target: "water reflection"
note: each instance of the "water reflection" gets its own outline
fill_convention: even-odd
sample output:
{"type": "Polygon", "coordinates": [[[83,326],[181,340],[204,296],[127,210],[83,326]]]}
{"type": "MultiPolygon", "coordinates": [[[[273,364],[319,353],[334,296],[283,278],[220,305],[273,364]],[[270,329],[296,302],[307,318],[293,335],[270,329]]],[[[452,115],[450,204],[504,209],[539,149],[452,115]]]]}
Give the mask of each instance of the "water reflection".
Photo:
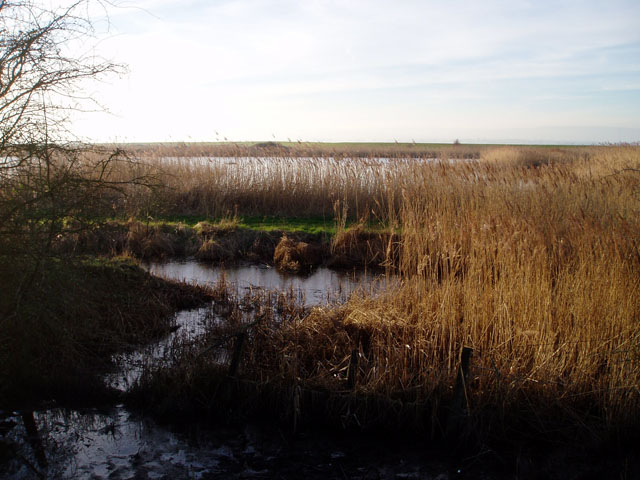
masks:
{"type": "Polygon", "coordinates": [[[138,381],[145,369],[162,364],[170,364],[176,351],[176,345],[182,342],[189,342],[204,334],[208,323],[217,320],[210,306],[180,311],[174,315],[172,321],[176,332],[168,335],[157,342],[132,351],[123,352],[113,355],[112,360],[117,367],[116,371],[110,372],[104,376],[104,382],[110,387],[120,391],[125,392],[138,381]]]}
{"type": "Polygon", "coordinates": [[[330,303],[345,301],[352,292],[359,288],[366,288],[372,284],[374,276],[366,272],[338,272],[322,267],[305,276],[289,274],[268,266],[260,265],[245,265],[226,267],[218,266],[192,260],[172,260],[167,262],[152,262],[144,265],[151,273],[165,278],[203,285],[214,285],[224,276],[228,282],[235,284],[241,289],[257,288],[283,292],[291,290],[299,292],[306,306],[314,306],[330,303]]]}
{"type": "MultiPolygon", "coordinates": [[[[301,303],[308,307],[331,303],[344,302],[355,289],[372,285],[373,276],[365,273],[340,273],[321,267],[308,276],[287,274],[266,266],[248,265],[225,268],[191,260],[173,260],[166,262],[154,262],[144,265],[151,273],[165,278],[203,285],[215,285],[224,277],[227,283],[236,287],[241,295],[244,290],[261,289],[269,292],[294,294],[301,303]]],[[[145,369],[164,364],[171,364],[177,344],[192,341],[206,332],[207,325],[223,320],[215,312],[212,304],[196,309],[179,311],[174,316],[173,323],[177,331],[155,343],[133,351],[119,353],[113,357],[114,364],[118,366],[117,370],[104,376],[107,385],[120,391],[127,391],[141,376],[145,369]]]]}
{"type": "Polygon", "coordinates": [[[249,426],[201,430],[194,426],[187,430],[174,431],[159,425],[148,417],[133,413],[119,405],[108,410],[90,409],[73,410],[56,408],[35,412],[34,417],[47,459],[46,466],[40,467],[29,443],[24,441],[26,431],[18,412],[0,413],[0,422],[11,422],[14,426],[3,438],[16,443],[15,455],[6,466],[0,465],[0,477],[7,480],[56,479],[252,479],[271,478],[319,480],[330,478],[449,478],[433,474],[445,471],[444,466],[435,461],[424,463],[424,444],[380,444],[380,439],[370,435],[355,438],[328,437],[317,431],[291,439],[283,433],[249,426]]]}
{"type": "Polygon", "coordinates": [[[218,473],[221,462],[233,458],[233,450],[241,452],[247,448],[246,444],[238,445],[240,439],[222,430],[198,445],[190,442],[187,437],[172,432],[158,425],[150,419],[127,411],[122,405],[103,411],[92,409],[72,410],[58,408],[37,412],[34,416],[47,460],[46,466],[37,461],[37,454],[28,442],[20,441],[28,434],[17,412],[2,417],[4,422],[12,422],[16,425],[9,434],[9,439],[14,441],[18,449],[16,457],[1,474],[8,479],[29,479],[33,478],[64,479],[86,478],[97,479],[116,479],[203,478],[204,474],[218,473]]]}

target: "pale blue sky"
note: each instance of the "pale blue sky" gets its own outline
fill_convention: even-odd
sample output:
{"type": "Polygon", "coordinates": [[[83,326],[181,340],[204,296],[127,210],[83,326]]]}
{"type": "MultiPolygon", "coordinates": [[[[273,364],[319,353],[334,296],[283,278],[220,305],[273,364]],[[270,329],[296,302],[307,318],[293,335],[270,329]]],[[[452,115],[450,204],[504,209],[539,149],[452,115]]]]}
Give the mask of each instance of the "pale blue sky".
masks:
{"type": "Polygon", "coordinates": [[[285,0],[126,0],[110,11],[110,27],[99,21],[99,54],[129,65],[129,74],[92,87],[90,93],[110,109],[111,115],[89,115],[75,122],[79,133],[96,141],[180,141],[290,139],[309,141],[411,141],[548,142],[552,143],[640,141],[640,1],[629,1],[407,1],[357,0],[353,1],[285,0]]]}

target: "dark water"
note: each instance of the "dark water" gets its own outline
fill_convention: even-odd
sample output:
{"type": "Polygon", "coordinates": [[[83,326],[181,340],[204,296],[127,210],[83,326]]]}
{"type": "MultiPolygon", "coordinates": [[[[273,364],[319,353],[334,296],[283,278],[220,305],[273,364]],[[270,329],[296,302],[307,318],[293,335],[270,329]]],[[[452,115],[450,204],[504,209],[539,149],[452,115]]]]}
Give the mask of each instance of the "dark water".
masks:
{"type": "MultiPolygon", "coordinates": [[[[14,462],[14,471],[5,478],[38,478],[34,468],[50,479],[60,478],[124,479],[129,478],[202,478],[201,472],[216,471],[221,459],[231,455],[231,450],[221,442],[215,447],[211,445],[201,446],[191,445],[188,441],[155,424],[152,420],[131,413],[122,406],[117,406],[112,409],[103,411],[92,409],[83,410],[53,409],[37,412],[34,416],[38,427],[42,448],[46,453],[48,466],[39,465],[30,445],[23,444],[20,455],[24,459],[14,462]]],[[[11,435],[19,437],[27,435],[19,415],[9,415],[6,420],[17,422],[11,435]]]]}
{"type": "MultiPolygon", "coordinates": [[[[347,438],[329,437],[320,432],[311,432],[292,437],[281,432],[250,426],[235,428],[223,427],[201,431],[194,427],[189,431],[176,432],[159,425],[149,418],[129,412],[122,405],[109,410],[85,410],[51,409],[35,413],[40,438],[39,443],[47,458],[47,466],[39,465],[28,442],[22,442],[10,469],[0,474],[0,478],[14,479],[240,479],[280,478],[313,480],[354,478],[363,479],[448,479],[447,468],[439,458],[426,458],[413,446],[390,446],[371,437],[347,438]]],[[[10,437],[25,438],[27,434],[18,413],[1,414],[3,422],[15,422],[10,437]]]]}
{"type": "Polygon", "coordinates": [[[184,310],[177,312],[172,320],[173,325],[177,328],[176,332],[165,337],[157,342],[129,352],[125,352],[114,355],[113,359],[118,368],[113,372],[106,374],[104,378],[106,384],[120,391],[125,392],[139,379],[144,369],[166,361],[172,354],[175,342],[179,341],[190,341],[205,333],[207,323],[218,319],[212,313],[211,308],[207,306],[190,310],[184,310]]]}

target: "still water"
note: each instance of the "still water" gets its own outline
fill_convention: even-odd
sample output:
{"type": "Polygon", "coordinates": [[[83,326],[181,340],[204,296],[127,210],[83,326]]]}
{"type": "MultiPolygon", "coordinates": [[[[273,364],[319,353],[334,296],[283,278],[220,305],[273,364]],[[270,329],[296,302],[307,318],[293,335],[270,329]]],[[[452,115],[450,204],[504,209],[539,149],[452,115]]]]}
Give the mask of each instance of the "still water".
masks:
{"type": "Polygon", "coordinates": [[[308,275],[296,275],[280,271],[270,266],[253,264],[234,266],[226,268],[192,260],[173,260],[175,261],[148,263],[143,266],[151,273],[164,278],[202,285],[214,285],[224,278],[226,282],[236,286],[239,290],[262,289],[270,291],[283,292],[293,291],[306,306],[314,306],[345,301],[351,293],[360,288],[369,288],[374,280],[374,276],[366,272],[337,272],[324,267],[318,268],[308,275]]]}

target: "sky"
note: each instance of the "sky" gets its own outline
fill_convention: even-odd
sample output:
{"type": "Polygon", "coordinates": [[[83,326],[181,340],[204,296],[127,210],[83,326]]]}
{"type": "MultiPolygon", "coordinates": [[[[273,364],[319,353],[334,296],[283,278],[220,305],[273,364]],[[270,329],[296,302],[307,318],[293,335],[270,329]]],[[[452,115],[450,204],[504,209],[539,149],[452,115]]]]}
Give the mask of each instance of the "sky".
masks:
{"type": "Polygon", "coordinates": [[[89,95],[107,108],[109,113],[77,114],[73,129],[81,136],[94,141],[134,142],[252,140],[447,142],[516,143],[611,143],[640,141],[640,1],[514,0],[395,0],[115,0],[114,5],[92,13],[98,42],[92,47],[99,56],[128,65],[128,72],[87,86],[89,95]]]}

